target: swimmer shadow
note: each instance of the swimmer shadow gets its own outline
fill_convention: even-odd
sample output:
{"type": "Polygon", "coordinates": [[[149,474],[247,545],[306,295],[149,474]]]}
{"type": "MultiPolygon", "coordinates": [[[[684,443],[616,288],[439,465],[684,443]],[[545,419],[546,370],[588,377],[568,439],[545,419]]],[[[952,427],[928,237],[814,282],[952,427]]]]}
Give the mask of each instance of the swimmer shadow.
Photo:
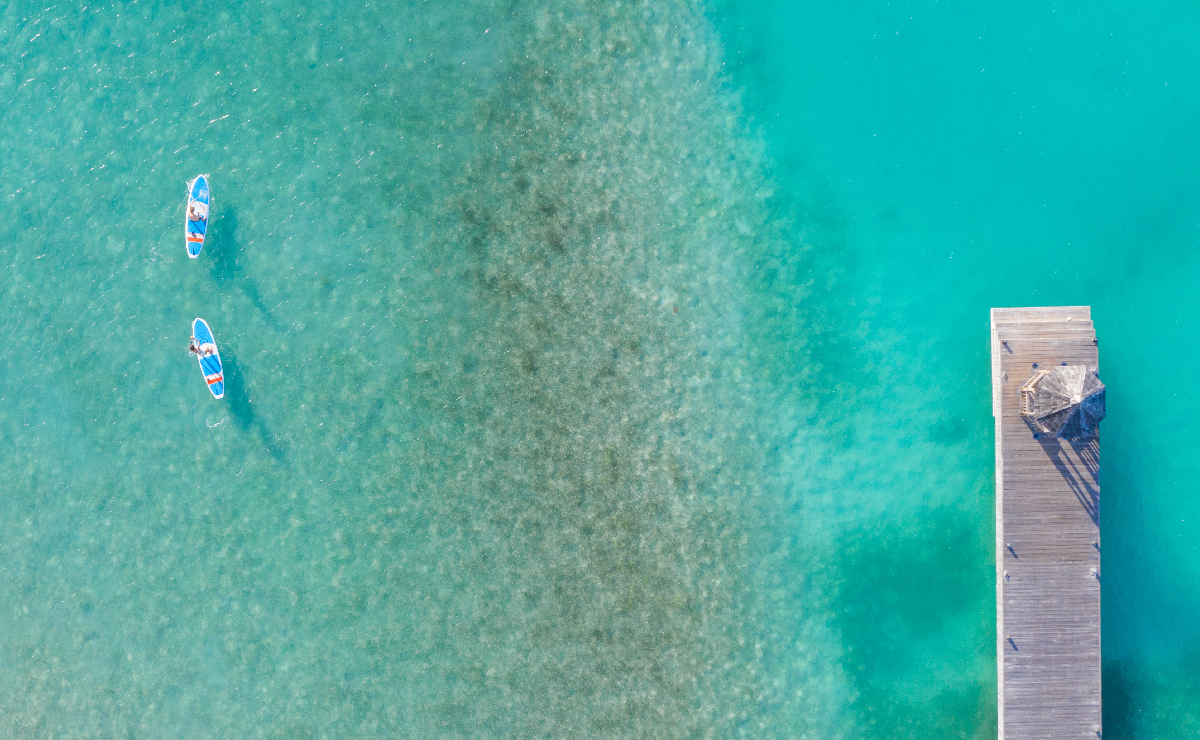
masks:
{"type": "Polygon", "coordinates": [[[219,212],[214,214],[209,237],[211,245],[205,249],[209,254],[213,277],[219,286],[235,288],[250,301],[261,314],[272,330],[282,332],[282,328],[267,309],[258,293],[254,283],[244,275],[244,271],[240,264],[242,249],[241,241],[238,237],[238,212],[235,205],[223,205],[219,212]]]}
{"type": "Polygon", "coordinates": [[[221,348],[221,357],[225,379],[225,396],[230,412],[238,426],[244,430],[252,432],[258,436],[267,450],[276,461],[282,463],[285,459],[285,451],[277,442],[275,436],[263,421],[256,416],[250,399],[246,391],[246,377],[242,371],[235,352],[231,346],[227,345],[221,348]]]}

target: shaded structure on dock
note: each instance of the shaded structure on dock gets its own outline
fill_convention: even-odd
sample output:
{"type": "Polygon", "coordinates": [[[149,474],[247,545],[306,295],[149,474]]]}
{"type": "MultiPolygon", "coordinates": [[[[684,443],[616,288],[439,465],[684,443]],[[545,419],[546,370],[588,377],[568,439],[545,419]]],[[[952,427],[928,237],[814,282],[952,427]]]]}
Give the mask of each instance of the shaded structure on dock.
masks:
{"type": "Polygon", "coordinates": [[[1006,740],[1033,738],[1096,738],[1101,736],[1099,477],[1098,423],[1104,416],[1105,390],[1098,373],[1098,349],[1089,307],[1047,307],[1039,308],[993,308],[991,314],[993,412],[996,426],[996,537],[998,696],[999,739],[1006,740]]]}

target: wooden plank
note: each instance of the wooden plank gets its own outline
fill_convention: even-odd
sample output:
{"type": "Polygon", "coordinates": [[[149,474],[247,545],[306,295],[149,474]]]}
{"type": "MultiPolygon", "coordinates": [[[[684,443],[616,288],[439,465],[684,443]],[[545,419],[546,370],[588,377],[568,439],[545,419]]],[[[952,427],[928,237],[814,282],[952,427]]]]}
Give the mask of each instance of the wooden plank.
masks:
{"type": "Polygon", "coordinates": [[[1090,306],[1059,306],[1057,307],[1026,307],[996,308],[992,309],[993,319],[997,321],[1019,320],[1030,321],[1060,321],[1068,317],[1085,320],[1090,320],[1090,306]]]}
{"type": "Polygon", "coordinates": [[[1076,442],[1035,437],[1019,413],[1019,388],[1039,369],[1064,363],[1098,368],[1098,352],[1088,306],[992,309],[993,412],[996,425],[996,509],[997,647],[999,738],[1013,740],[1032,738],[1098,738],[1101,730],[1100,636],[1099,439],[1076,442]]]}

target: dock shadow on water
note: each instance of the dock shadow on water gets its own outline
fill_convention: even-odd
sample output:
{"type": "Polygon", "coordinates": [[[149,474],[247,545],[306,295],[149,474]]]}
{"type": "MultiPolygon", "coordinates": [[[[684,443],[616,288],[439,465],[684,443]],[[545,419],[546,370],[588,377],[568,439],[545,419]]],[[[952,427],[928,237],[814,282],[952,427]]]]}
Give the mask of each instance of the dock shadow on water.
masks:
{"type": "Polygon", "coordinates": [[[252,403],[247,392],[247,379],[241,368],[236,352],[230,344],[221,349],[221,357],[225,379],[225,399],[229,406],[230,413],[240,428],[252,432],[259,437],[263,445],[277,462],[284,462],[286,457],[285,451],[265,422],[255,414],[252,403]]]}
{"type": "Polygon", "coordinates": [[[243,244],[239,232],[238,210],[236,205],[222,203],[213,216],[208,246],[206,250],[210,259],[212,274],[217,284],[223,288],[234,288],[248,299],[257,310],[271,329],[277,332],[283,331],[283,327],[278,323],[264,304],[253,280],[246,276],[241,263],[243,244]]]}

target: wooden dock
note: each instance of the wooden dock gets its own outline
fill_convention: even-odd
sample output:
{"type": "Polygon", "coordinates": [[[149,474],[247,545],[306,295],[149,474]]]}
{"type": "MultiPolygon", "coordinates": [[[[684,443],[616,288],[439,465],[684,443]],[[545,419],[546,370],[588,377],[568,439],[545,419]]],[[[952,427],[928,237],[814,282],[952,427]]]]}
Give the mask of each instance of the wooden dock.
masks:
{"type": "Polygon", "coordinates": [[[1098,350],[1089,307],[1050,307],[1042,308],[994,308],[991,312],[991,344],[994,416],[996,433],[996,538],[998,694],[999,740],[1022,740],[1026,738],[1095,739],[1101,736],[1100,547],[1098,524],[1099,482],[1099,438],[1071,442],[1043,434],[1038,439],[1020,412],[1022,385],[1041,369],[1066,364],[1098,368],[1098,350]]]}

